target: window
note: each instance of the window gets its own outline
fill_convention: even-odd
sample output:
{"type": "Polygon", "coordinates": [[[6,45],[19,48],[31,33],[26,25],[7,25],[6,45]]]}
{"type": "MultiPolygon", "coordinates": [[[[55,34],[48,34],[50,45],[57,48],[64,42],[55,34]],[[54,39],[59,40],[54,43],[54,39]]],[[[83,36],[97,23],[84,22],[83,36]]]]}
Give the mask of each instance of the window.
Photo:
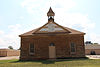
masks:
{"type": "Polygon", "coordinates": [[[75,44],[73,43],[71,43],[71,52],[74,53],[75,51],[75,44]]]}
{"type": "Polygon", "coordinates": [[[30,49],[29,50],[30,54],[34,54],[34,44],[30,44],[29,47],[30,49]]]}
{"type": "Polygon", "coordinates": [[[96,55],[95,51],[91,51],[90,54],[92,55],[96,55]]]}

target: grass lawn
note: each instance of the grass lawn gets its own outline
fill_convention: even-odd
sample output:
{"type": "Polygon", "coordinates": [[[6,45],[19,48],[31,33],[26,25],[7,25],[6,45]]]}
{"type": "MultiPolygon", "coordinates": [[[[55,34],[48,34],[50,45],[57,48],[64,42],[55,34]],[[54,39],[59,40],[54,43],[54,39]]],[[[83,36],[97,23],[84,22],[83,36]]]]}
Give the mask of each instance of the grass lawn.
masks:
{"type": "Polygon", "coordinates": [[[68,59],[64,60],[54,60],[56,61],[52,60],[46,60],[32,61],[25,61],[11,60],[0,60],[0,67],[100,67],[100,59],[94,59],[96,60],[92,59],[76,59],[70,60],[72,59],[68,59]]]}

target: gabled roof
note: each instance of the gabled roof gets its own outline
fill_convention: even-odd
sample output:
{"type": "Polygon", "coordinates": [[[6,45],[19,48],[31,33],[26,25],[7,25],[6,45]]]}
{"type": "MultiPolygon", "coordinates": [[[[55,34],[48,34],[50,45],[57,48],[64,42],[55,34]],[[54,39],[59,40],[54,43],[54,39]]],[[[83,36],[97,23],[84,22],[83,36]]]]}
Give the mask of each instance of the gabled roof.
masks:
{"type": "Polygon", "coordinates": [[[34,33],[53,33],[56,32],[54,33],[60,32],[64,32],[69,33],[71,32],[67,30],[67,29],[60,25],[54,22],[49,22],[47,23],[35,31],[34,33]]]}
{"type": "Polygon", "coordinates": [[[30,31],[20,35],[18,36],[28,36],[38,34],[42,35],[40,34],[48,34],[46,35],[51,34],[80,34],[84,35],[85,33],[79,31],[66,27],[64,27],[54,22],[49,22],[47,23],[41,27],[30,31]]]}

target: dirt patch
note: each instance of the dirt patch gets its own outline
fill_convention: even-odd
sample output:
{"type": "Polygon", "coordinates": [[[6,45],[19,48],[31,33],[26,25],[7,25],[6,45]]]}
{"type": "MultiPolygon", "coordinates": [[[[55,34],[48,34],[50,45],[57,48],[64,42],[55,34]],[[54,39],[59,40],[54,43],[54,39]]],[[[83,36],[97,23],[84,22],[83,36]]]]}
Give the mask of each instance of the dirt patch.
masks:
{"type": "Polygon", "coordinates": [[[8,60],[15,59],[19,59],[19,56],[11,56],[9,57],[0,57],[0,60],[8,60]]]}
{"type": "Polygon", "coordinates": [[[86,57],[88,57],[90,59],[100,59],[100,55],[86,55],[86,57]]]}

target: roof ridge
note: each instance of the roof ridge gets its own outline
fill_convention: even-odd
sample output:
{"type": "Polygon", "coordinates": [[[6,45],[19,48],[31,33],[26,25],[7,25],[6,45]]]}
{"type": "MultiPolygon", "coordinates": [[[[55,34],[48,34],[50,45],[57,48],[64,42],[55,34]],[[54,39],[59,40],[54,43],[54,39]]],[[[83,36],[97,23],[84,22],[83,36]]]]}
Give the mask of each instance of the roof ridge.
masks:
{"type": "Polygon", "coordinates": [[[80,32],[85,34],[85,33],[74,29],[67,27],[64,28],[68,28],[75,31],[80,32]]]}
{"type": "Polygon", "coordinates": [[[65,30],[70,33],[70,31],[65,28],[63,28],[65,27],[55,22],[54,23],[59,26],[65,30]]]}

